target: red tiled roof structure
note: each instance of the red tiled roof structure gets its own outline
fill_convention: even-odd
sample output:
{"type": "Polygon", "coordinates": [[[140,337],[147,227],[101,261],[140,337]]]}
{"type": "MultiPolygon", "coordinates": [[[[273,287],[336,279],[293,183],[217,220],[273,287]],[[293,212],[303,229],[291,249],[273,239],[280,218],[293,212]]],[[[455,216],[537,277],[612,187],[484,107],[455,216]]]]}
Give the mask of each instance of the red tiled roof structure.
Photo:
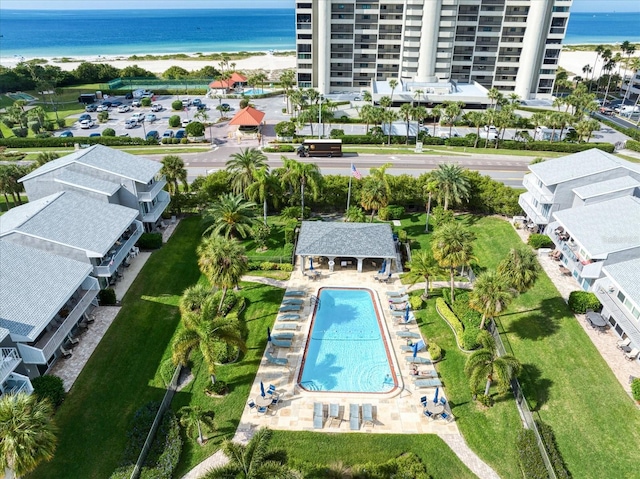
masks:
{"type": "Polygon", "coordinates": [[[265,113],[257,110],[249,106],[238,111],[231,121],[230,120],[229,125],[246,126],[257,126],[261,124],[263,119],[264,119],[265,113]]]}
{"type": "Polygon", "coordinates": [[[209,84],[209,88],[214,89],[230,89],[234,88],[236,83],[247,83],[247,78],[240,74],[233,71],[230,78],[225,80],[218,80],[214,81],[209,84]]]}

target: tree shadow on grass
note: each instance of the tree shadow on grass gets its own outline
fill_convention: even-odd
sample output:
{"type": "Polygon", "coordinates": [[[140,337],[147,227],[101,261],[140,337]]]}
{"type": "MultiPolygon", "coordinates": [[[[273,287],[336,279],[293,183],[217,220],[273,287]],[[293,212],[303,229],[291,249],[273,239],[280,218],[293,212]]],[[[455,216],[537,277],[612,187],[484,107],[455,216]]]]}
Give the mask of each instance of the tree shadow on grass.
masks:
{"type": "Polygon", "coordinates": [[[535,364],[523,364],[521,373],[520,374],[520,382],[522,386],[524,394],[527,399],[528,403],[533,411],[537,411],[548,401],[550,389],[554,382],[547,378],[542,378],[542,372],[535,364]]]}
{"type": "Polygon", "coordinates": [[[567,306],[561,298],[549,298],[543,300],[537,310],[525,312],[529,314],[520,313],[520,316],[511,321],[502,321],[502,324],[508,323],[508,327],[504,329],[506,333],[515,333],[520,339],[539,340],[553,335],[558,332],[560,326],[560,322],[567,320],[567,306]]]}

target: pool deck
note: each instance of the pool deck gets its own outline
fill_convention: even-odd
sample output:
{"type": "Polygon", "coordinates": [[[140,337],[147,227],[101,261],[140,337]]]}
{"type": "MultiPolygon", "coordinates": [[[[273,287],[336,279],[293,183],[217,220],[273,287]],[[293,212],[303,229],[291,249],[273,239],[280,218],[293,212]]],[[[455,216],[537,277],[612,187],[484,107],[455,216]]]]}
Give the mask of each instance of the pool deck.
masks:
{"type": "MultiPolygon", "coordinates": [[[[274,365],[263,358],[259,368],[249,398],[256,399],[260,394],[260,382],[275,385],[281,399],[277,407],[265,414],[260,414],[246,406],[237,431],[250,431],[261,426],[282,430],[305,430],[321,432],[353,432],[411,434],[430,433],[446,436],[460,434],[455,422],[427,419],[422,413],[420,397],[426,395],[431,401],[436,388],[415,389],[410,377],[410,365],[405,363],[404,356],[412,354],[401,351],[400,346],[407,344],[405,339],[396,338],[396,331],[405,330],[404,326],[397,326],[386,303],[386,292],[396,290],[401,286],[398,280],[391,284],[380,283],[374,280],[375,271],[358,273],[353,269],[339,269],[333,273],[321,268],[322,278],[314,281],[303,276],[299,269],[294,272],[287,284],[287,290],[307,290],[300,318],[291,349],[271,348],[271,355],[288,359],[288,366],[274,365]],[[379,311],[383,312],[386,329],[399,387],[387,394],[343,393],[304,391],[297,384],[305,346],[311,323],[312,307],[309,300],[322,287],[354,287],[371,289],[379,301],[379,311]],[[373,405],[374,425],[361,425],[357,431],[351,431],[349,420],[349,404],[366,404],[373,405]],[[313,429],[314,402],[323,402],[325,419],[322,429],[313,429]],[[332,403],[339,403],[341,420],[327,420],[328,406],[332,403]]],[[[421,371],[434,370],[433,365],[419,365],[421,371]]],[[[446,397],[446,387],[439,387],[439,397],[446,397]]],[[[419,327],[414,323],[408,329],[419,334],[419,327]]],[[[428,352],[422,351],[419,356],[428,357],[428,352]]]]}

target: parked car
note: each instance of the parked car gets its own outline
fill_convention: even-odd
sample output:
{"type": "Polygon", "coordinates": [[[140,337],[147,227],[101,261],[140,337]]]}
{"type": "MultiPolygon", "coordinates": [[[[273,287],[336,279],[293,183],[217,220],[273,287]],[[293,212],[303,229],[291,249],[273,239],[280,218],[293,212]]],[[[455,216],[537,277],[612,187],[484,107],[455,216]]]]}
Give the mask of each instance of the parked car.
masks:
{"type": "Polygon", "coordinates": [[[143,113],[134,113],[131,118],[132,119],[136,121],[137,123],[141,123],[145,121],[145,114],[143,113]]]}
{"type": "Polygon", "coordinates": [[[101,133],[95,132],[96,133],[92,133],[88,136],[91,137],[100,137],[101,135],[101,133]]]}
{"type": "Polygon", "coordinates": [[[78,120],[80,122],[86,120],[91,120],[91,116],[88,114],[87,113],[80,115],[80,116],[78,120]]]}
{"type": "Polygon", "coordinates": [[[64,131],[58,136],[62,138],[67,138],[72,137],[74,136],[72,132],[70,131],[64,131]]]}
{"type": "Polygon", "coordinates": [[[133,94],[130,92],[126,94],[125,97],[126,100],[130,100],[133,99],[133,94]]]}
{"type": "Polygon", "coordinates": [[[141,101],[138,99],[134,100],[133,100],[131,104],[132,107],[141,107],[141,101]]]}
{"type": "Polygon", "coordinates": [[[162,111],[163,110],[163,106],[161,104],[155,103],[151,105],[151,111],[156,112],[162,111]]]}
{"type": "Polygon", "coordinates": [[[137,122],[135,119],[131,118],[125,121],[125,129],[129,129],[134,128],[137,126],[137,122]]]}
{"type": "Polygon", "coordinates": [[[80,127],[83,129],[89,129],[94,127],[95,125],[93,121],[94,120],[88,119],[80,122],[80,127]]]}
{"type": "Polygon", "coordinates": [[[197,105],[197,110],[200,111],[204,111],[208,109],[207,105],[203,103],[197,105]]]}
{"type": "Polygon", "coordinates": [[[117,101],[111,101],[111,106],[113,107],[117,107],[122,105],[122,103],[123,102],[115,100],[117,101]]]}
{"type": "Polygon", "coordinates": [[[85,110],[87,112],[96,112],[97,108],[97,105],[93,104],[88,104],[90,105],[86,105],[85,110]]]}
{"type": "Polygon", "coordinates": [[[153,131],[149,131],[146,136],[146,140],[159,140],[159,135],[157,131],[155,130],[151,130],[153,131]]]}
{"type": "Polygon", "coordinates": [[[180,130],[176,131],[175,136],[176,139],[181,139],[186,137],[186,133],[184,129],[178,129],[180,130]]]}
{"type": "Polygon", "coordinates": [[[182,103],[184,107],[187,107],[191,105],[191,100],[187,98],[182,100],[182,103]]]}
{"type": "Polygon", "coordinates": [[[156,115],[151,113],[149,113],[145,115],[145,121],[151,123],[155,122],[157,119],[156,115]]]}
{"type": "Polygon", "coordinates": [[[191,102],[192,105],[197,106],[203,103],[202,102],[200,99],[197,98],[195,99],[191,102]]]}
{"type": "Polygon", "coordinates": [[[123,113],[129,112],[131,109],[129,105],[120,105],[118,108],[118,112],[123,113]]]}
{"type": "Polygon", "coordinates": [[[222,111],[230,111],[234,109],[227,103],[222,103],[220,106],[222,111]]]}
{"type": "Polygon", "coordinates": [[[181,121],[182,128],[183,127],[185,127],[193,120],[186,118],[181,121]]]}
{"type": "Polygon", "coordinates": [[[97,112],[108,111],[109,109],[110,108],[104,105],[98,105],[96,109],[97,112]]]}
{"type": "Polygon", "coordinates": [[[172,130],[166,130],[163,134],[162,138],[169,138],[169,139],[174,137],[174,131],[172,130]]]}

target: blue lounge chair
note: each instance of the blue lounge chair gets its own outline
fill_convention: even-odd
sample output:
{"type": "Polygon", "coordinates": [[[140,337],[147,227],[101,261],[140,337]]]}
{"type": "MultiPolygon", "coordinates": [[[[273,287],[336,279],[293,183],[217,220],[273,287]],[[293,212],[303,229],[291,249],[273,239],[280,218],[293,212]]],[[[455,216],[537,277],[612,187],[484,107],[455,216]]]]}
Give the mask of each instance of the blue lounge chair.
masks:
{"type": "Polygon", "coordinates": [[[323,403],[317,402],[314,405],[313,426],[315,429],[319,429],[323,428],[324,418],[324,407],[323,403]]]}
{"type": "Polygon", "coordinates": [[[276,330],[289,330],[289,331],[298,329],[298,325],[294,323],[279,323],[274,326],[275,331],[276,330]]]}
{"type": "Polygon", "coordinates": [[[368,425],[374,426],[373,414],[372,405],[370,404],[363,404],[362,406],[363,420],[363,425],[370,424],[368,425]]]}
{"type": "Polygon", "coordinates": [[[285,314],[278,317],[279,322],[280,321],[296,321],[300,320],[300,315],[298,314],[285,314]]]}
{"type": "MultiPolygon", "coordinates": [[[[413,350],[413,346],[411,345],[402,345],[400,349],[404,352],[412,352],[413,350]]],[[[422,340],[421,340],[417,342],[418,351],[421,351],[426,348],[426,343],[422,340]]]]}
{"type": "Polygon", "coordinates": [[[420,334],[418,333],[406,331],[397,331],[396,334],[398,338],[414,339],[418,339],[420,338],[420,334]]]}
{"type": "Polygon", "coordinates": [[[285,298],[284,300],[283,298],[282,304],[287,305],[296,305],[303,304],[304,300],[299,298],[285,298]]]}
{"type": "Polygon", "coordinates": [[[414,358],[412,354],[411,356],[405,356],[405,359],[408,363],[413,364],[431,364],[431,360],[430,359],[418,356],[415,357],[414,358]]]}
{"type": "Polygon", "coordinates": [[[388,301],[393,304],[404,303],[408,301],[409,300],[409,296],[405,294],[405,295],[397,297],[388,298],[388,301]]]}
{"type": "Polygon", "coordinates": [[[270,342],[272,346],[285,348],[289,348],[293,345],[291,340],[279,340],[272,337],[271,341],[270,342]]]}
{"type": "Polygon", "coordinates": [[[404,317],[406,313],[405,307],[399,310],[395,310],[391,308],[390,307],[392,316],[393,316],[397,318],[404,317]]]}
{"type": "Polygon", "coordinates": [[[265,358],[266,357],[268,362],[272,364],[285,366],[288,365],[288,359],[275,357],[272,355],[267,351],[265,354],[265,358]]]}
{"type": "Polygon", "coordinates": [[[353,430],[359,430],[360,426],[360,408],[358,404],[350,404],[350,429],[353,430]]]}
{"type": "Polygon", "coordinates": [[[281,340],[292,340],[296,334],[292,332],[281,332],[279,333],[273,334],[271,335],[272,339],[281,340]]]}
{"type": "Polygon", "coordinates": [[[271,384],[268,387],[267,394],[272,395],[276,392],[276,388],[275,385],[271,384]]]}
{"type": "Polygon", "coordinates": [[[302,308],[302,304],[290,304],[282,306],[279,308],[279,312],[291,312],[300,311],[302,308]]]}
{"type": "Polygon", "coordinates": [[[288,290],[290,291],[286,291],[284,294],[285,297],[289,296],[290,297],[295,297],[304,296],[306,295],[306,291],[300,290],[288,290]]]}
{"type": "Polygon", "coordinates": [[[433,379],[426,379],[416,380],[414,384],[416,388],[426,388],[437,387],[442,386],[440,379],[435,378],[433,379]]]}

